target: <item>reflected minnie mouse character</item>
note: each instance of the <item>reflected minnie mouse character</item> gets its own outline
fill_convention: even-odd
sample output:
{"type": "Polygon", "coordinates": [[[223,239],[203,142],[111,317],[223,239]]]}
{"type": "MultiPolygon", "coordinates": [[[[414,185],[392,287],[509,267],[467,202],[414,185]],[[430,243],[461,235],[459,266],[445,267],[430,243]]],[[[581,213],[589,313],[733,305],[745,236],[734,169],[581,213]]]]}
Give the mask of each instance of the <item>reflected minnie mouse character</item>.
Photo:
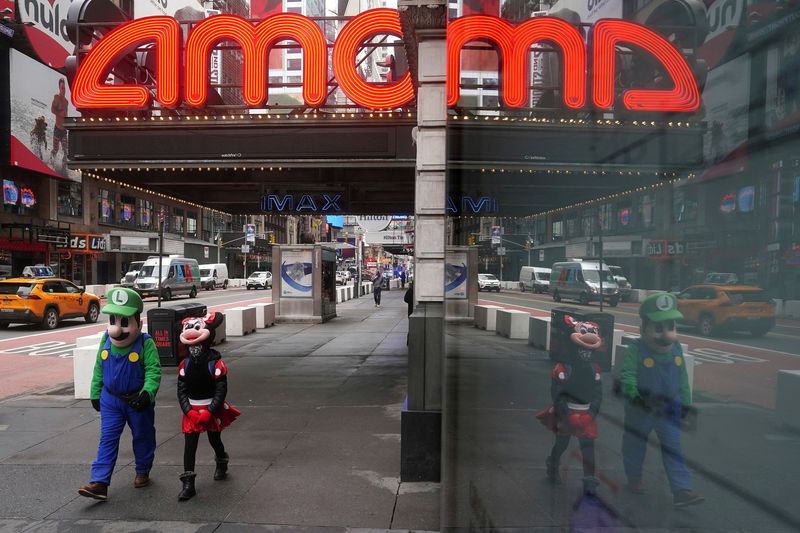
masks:
{"type": "Polygon", "coordinates": [[[209,442],[214,450],[216,466],[213,480],[222,480],[226,478],[229,459],[221,439],[221,431],[233,422],[242,413],[226,402],[228,387],[227,375],[228,367],[223,361],[219,352],[211,347],[215,337],[215,330],[222,324],[224,316],[220,313],[211,313],[203,317],[190,317],[183,320],[183,328],[180,340],[187,354],[180,364],[178,370],[177,394],[180,406],[184,414],[182,422],[182,430],[185,436],[184,461],[184,472],[180,477],[183,484],[179,497],[181,501],[189,499],[196,495],[195,484],[195,459],[200,433],[207,432],[209,442]]]}
{"type": "Polygon", "coordinates": [[[568,337],[573,346],[571,360],[556,362],[551,373],[551,397],[554,404],[536,414],[540,422],[556,434],[555,441],[550,454],[546,461],[547,480],[553,485],[561,483],[559,471],[560,459],[569,444],[571,437],[575,436],[579,441],[583,462],[583,489],[586,494],[596,495],[598,482],[595,476],[595,459],[594,442],[598,434],[596,419],[600,409],[602,398],[601,371],[600,366],[592,362],[595,352],[604,348],[604,342],[598,322],[578,320],[570,314],[562,314],[563,325],[557,324],[553,326],[572,330],[568,337]]]}

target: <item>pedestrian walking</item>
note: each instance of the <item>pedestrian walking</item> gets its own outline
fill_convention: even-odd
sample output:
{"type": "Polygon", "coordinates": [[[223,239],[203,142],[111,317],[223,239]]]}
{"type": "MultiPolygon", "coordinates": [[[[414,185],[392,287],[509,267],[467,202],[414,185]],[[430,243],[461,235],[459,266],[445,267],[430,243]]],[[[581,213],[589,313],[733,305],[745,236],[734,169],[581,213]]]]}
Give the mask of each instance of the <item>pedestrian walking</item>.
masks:
{"type": "Polygon", "coordinates": [[[559,471],[561,458],[573,436],[579,441],[583,465],[583,492],[588,495],[596,495],[598,482],[595,476],[595,449],[594,442],[598,436],[598,429],[596,420],[602,401],[601,369],[593,360],[594,353],[604,347],[598,323],[587,321],[580,321],[569,315],[565,315],[566,326],[575,331],[569,337],[571,349],[565,351],[571,356],[555,364],[551,373],[551,393],[552,405],[536,414],[542,424],[555,433],[555,440],[549,456],[546,460],[546,475],[549,482],[554,485],[560,484],[561,480],[559,471]]]}
{"type": "Polygon", "coordinates": [[[649,435],[654,429],[661,445],[663,463],[673,495],[673,505],[679,507],[703,503],[705,497],[693,491],[691,474],[685,463],[681,444],[680,421],[692,411],[688,377],[681,346],[677,339],[676,322],[684,317],[677,307],[677,299],[673,294],[664,292],[651,295],[642,302],[639,311],[641,322],[641,338],[629,345],[625,353],[620,378],[621,386],[625,401],[625,418],[622,448],[623,461],[629,489],[635,493],[643,493],[642,470],[649,435]]]}
{"type": "Polygon", "coordinates": [[[201,433],[207,432],[208,440],[215,453],[216,466],[213,478],[216,482],[226,478],[229,458],[221,438],[221,432],[235,420],[241,413],[226,401],[228,386],[227,376],[228,370],[218,351],[211,348],[215,337],[215,330],[223,321],[222,313],[212,313],[202,318],[192,317],[183,320],[183,330],[180,336],[181,343],[186,347],[187,357],[182,360],[178,370],[177,393],[180,407],[183,412],[182,429],[185,438],[184,449],[184,471],[180,478],[182,485],[178,500],[185,501],[196,495],[195,480],[196,476],[195,467],[196,453],[201,433]]]}
{"type": "Polygon", "coordinates": [[[407,277],[406,273],[404,269],[400,269],[400,275],[401,287],[404,288],[406,283],[407,277]]]}
{"type": "Polygon", "coordinates": [[[372,280],[373,284],[373,295],[376,308],[380,308],[381,300],[381,295],[383,282],[383,278],[382,274],[379,269],[376,275],[372,280]]]}
{"type": "Polygon", "coordinates": [[[96,359],[90,393],[92,407],[100,413],[101,428],[97,456],[91,467],[91,481],[77,490],[80,495],[102,501],[107,501],[107,492],[118,455],[120,437],[126,424],[131,428],[135,467],[134,488],[146,487],[150,481],[149,474],[152,467],[156,445],[154,418],[154,407],[155,397],[160,385],[161,371],[160,361],[155,343],[149,335],[141,332],[143,304],[140,296],[135,291],[125,288],[114,288],[107,295],[107,303],[100,312],[109,315],[109,325],[101,340],[96,359]]]}

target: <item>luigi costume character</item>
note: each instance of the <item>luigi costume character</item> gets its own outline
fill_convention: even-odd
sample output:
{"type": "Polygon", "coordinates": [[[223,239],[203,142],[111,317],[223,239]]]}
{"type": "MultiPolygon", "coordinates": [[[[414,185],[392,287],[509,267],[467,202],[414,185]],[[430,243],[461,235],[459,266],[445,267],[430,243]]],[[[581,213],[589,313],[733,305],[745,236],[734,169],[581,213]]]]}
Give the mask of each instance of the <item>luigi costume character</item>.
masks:
{"type": "Polygon", "coordinates": [[[677,339],[676,322],[684,317],[677,306],[677,298],[671,293],[662,292],[651,295],[642,302],[639,312],[641,320],[641,338],[631,343],[625,353],[620,376],[620,382],[625,401],[625,426],[622,445],[623,462],[629,489],[635,493],[643,493],[642,470],[649,435],[654,429],[661,445],[663,464],[669,481],[675,507],[699,504],[704,501],[704,497],[693,491],[691,474],[685,463],[681,445],[680,422],[691,411],[691,397],[686,366],[681,346],[677,339]]]}
{"type": "Polygon", "coordinates": [[[154,403],[161,379],[161,366],[155,343],[149,335],[141,332],[142,327],[141,314],[143,310],[142,298],[135,291],[125,288],[114,288],[107,294],[108,302],[101,311],[109,316],[109,325],[101,341],[95,364],[90,396],[93,408],[101,414],[101,433],[96,460],[92,463],[90,483],[78,489],[80,495],[102,501],[107,500],[107,492],[118,455],[120,436],[126,424],[131,428],[135,467],[134,487],[141,488],[149,484],[149,475],[153,462],[156,444],[154,421],[154,403]]]}

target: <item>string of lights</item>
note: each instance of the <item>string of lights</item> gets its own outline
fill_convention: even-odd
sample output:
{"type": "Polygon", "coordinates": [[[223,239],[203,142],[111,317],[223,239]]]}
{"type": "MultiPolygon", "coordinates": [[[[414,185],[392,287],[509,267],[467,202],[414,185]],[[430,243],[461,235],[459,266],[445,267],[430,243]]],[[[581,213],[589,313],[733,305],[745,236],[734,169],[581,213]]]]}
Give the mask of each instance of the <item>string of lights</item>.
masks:
{"type": "Polygon", "coordinates": [[[152,115],[148,117],[125,116],[107,117],[82,117],[74,120],[80,123],[87,123],[142,122],[146,123],[216,121],[248,121],[327,120],[331,119],[348,120],[410,118],[415,117],[412,111],[396,111],[352,112],[324,113],[320,112],[306,113],[276,113],[242,114],[169,116],[161,115],[152,115]]]}

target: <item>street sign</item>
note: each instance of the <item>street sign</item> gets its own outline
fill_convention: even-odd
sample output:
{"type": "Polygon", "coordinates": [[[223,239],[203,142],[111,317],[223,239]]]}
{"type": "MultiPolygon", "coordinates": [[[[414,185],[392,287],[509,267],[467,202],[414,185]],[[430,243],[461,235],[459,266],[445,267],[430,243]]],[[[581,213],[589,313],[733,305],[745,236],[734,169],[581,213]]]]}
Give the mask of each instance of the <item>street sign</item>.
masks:
{"type": "Polygon", "coordinates": [[[250,251],[250,245],[246,244],[242,244],[244,245],[241,245],[241,252],[244,253],[249,253],[250,251]]]}
{"type": "Polygon", "coordinates": [[[497,255],[502,256],[506,255],[506,248],[504,247],[498,247],[497,250],[497,255]]]}
{"type": "Polygon", "coordinates": [[[256,239],[256,226],[253,224],[246,224],[244,228],[246,242],[254,244],[256,239]]]}

